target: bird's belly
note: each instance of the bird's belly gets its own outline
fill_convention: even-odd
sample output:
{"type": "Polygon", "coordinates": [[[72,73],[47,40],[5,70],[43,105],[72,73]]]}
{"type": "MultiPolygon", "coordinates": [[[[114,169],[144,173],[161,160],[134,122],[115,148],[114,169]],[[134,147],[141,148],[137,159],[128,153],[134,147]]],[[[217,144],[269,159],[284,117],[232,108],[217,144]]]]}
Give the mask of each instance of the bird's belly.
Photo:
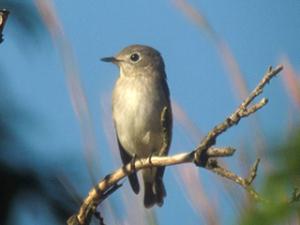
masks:
{"type": "Polygon", "coordinates": [[[138,88],[136,89],[131,87],[126,89],[122,88],[122,94],[114,93],[114,100],[113,113],[115,125],[120,143],[127,152],[132,155],[136,154],[139,157],[146,157],[153,153],[159,151],[162,144],[162,138],[161,131],[162,133],[160,118],[161,112],[165,105],[165,96],[161,96],[160,92],[156,89],[138,88]]]}

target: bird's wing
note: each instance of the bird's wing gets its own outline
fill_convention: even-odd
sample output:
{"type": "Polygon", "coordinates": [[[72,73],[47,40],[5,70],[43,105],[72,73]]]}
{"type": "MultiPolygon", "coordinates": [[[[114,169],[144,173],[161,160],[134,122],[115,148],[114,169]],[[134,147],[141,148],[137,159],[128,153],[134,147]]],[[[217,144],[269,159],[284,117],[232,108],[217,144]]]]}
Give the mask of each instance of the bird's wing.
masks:
{"type": "MultiPolygon", "coordinates": [[[[165,120],[164,127],[162,127],[162,129],[164,128],[166,133],[167,138],[166,143],[163,143],[166,145],[165,148],[161,149],[159,154],[160,156],[167,155],[168,153],[171,142],[172,136],[172,125],[173,127],[172,112],[170,98],[169,89],[165,77],[162,82],[163,87],[162,87],[164,91],[168,101],[166,106],[167,108],[164,119],[165,120]]],[[[162,179],[164,172],[165,167],[160,167],[157,169],[157,173],[156,175],[157,179],[162,179]]]]}
{"type": "MultiPolygon", "coordinates": [[[[132,157],[126,152],[119,140],[119,139],[117,134],[117,139],[120,153],[123,164],[125,165],[131,162],[132,161],[132,157]]],[[[133,190],[136,194],[138,194],[140,189],[139,183],[136,172],[135,172],[128,176],[130,184],[133,190]]]]}
{"type": "Polygon", "coordinates": [[[162,79],[162,88],[167,99],[167,104],[165,105],[166,109],[166,111],[164,115],[164,123],[160,125],[162,125],[162,129],[164,129],[165,134],[167,138],[167,139],[163,140],[167,143],[163,143],[167,146],[161,150],[159,154],[159,155],[163,156],[168,154],[170,143],[171,145],[172,133],[172,112],[170,98],[169,89],[167,84],[166,79],[162,79]]]}

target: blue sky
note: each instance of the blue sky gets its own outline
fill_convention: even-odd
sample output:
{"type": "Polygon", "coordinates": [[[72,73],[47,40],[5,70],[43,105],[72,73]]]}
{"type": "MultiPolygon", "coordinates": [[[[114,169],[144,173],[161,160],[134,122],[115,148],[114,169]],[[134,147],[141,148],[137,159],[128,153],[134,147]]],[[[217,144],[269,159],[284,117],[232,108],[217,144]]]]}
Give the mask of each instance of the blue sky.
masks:
{"type": "MultiPolygon", "coordinates": [[[[99,159],[94,158],[94,163],[99,164],[103,172],[96,175],[97,179],[115,168],[104,131],[103,116],[110,108],[110,93],[118,74],[117,67],[98,61],[101,57],[113,55],[128,45],[137,43],[151,46],[159,50],[164,58],[172,98],[178,102],[202,132],[206,132],[232,112],[240,101],[235,97],[236,93],[222,60],[213,42],[182,13],[171,1],[121,0],[57,1],[53,3],[76,58],[76,63],[89,105],[97,142],[99,159]]],[[[0,63],[5,76],[7,88],[11,92],[11,97],[30,119],[19,130],[33,151],[28,154],[28,164],[41,166],[41,170],[52,167],[71,175],[78,173],[85,182],[76,185],[83,196],[91,186],[84,163],[80,128],[72,107],[66,83],[62,62],[56,47],[48,35],[43,35],[39,41],[27,44],[21,37],[16,37],[19,33],[9,20],[5,32],[5,41],[1,46],[1,54],[0,63]]],[[[295,68],[299,72],[300,32],[300,2],[296,0],[281,1],[277,0],[269,1],[197,1],[188,2],[204,14],[217,34],[225,40],[235,56],[249,88],[253,88],[269,65],[275,65],[279,63],[282,56],[287,56],[295,68]]],[[[267,86],[263,95],[270,98],[269,104],[256,114],[261,128],[267,140],[280,142],[283,131],[287,125],[288,112],[292,107],[279,77],[267,86]]],[[[164,207],[156,210],[160,224],[184,224],[199,224],[199,218],[186,201],[172,174],[171,169],[166,173],[166,183],[168,194],[164,207]],[[179,215],[174,215],[174,210],[178,210],[179,215]]],[[[239,146],[242,140],[254,137],[251,131],[250,120],[247,119],[219,139],[218,145],[239,146]]],[[[175,133],[171,153],[191,149],[194,145],[189,136],[180,126],[175,124],[175,133]]],[[[220,213],[221,218],[231,218],[231,222],[236,215],[233,207],[230,203],[228,208],[220,213]]],[[[212,175],[205,173],[205,188],[220,184],[211,179],[212,175]]],[[[220,196],[220,207],[226,206],[227,198],[220,196]]],[[[74,182],[78,183],[78,178],[74,178],[74,182]]],[[[233,157],[230,162],[238,159],[233,157]]]]}

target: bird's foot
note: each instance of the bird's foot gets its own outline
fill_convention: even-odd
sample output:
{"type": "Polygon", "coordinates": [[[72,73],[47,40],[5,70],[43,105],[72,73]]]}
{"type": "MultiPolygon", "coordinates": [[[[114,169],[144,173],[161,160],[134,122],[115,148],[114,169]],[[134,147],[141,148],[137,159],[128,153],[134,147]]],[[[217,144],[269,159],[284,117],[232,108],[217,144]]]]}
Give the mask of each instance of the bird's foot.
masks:
{"type": "Polygon", "coordinates": [[[152,166],[152,156],[155,154],[151,153],[148,158],[150,166],[151,164],[152,166]]]}
{"type": "Polygon", "coordinates": [[[135,153],[132,158],[130,164],[131,162],[131,169],[132,171],[136,171],[135,163],[137,158],[137,156],[135,153]]]}

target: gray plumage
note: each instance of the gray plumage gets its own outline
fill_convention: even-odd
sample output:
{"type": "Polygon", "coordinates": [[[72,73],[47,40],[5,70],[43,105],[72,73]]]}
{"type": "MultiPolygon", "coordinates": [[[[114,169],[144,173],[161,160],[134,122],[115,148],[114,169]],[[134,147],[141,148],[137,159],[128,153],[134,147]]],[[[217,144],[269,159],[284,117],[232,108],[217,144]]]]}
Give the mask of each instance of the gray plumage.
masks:
{"type": "MultiPolygon", "coordinates": [[[[110,57],[102,59],[103,61],[112,62],[118,65],[120,69],[120,75],[115,85],[112,101],[113,117],[115,127],[121,156],[123,163],[126,164],[130,162],[135,155],[137,158],[148,157],[151,155],[167,155],[170,142],[164,152],[160,152],[163,142],[163,138],[161,122],[161,114],[164,107],[167,107],[166,120],[167,118],[167,131],[168,139],[171,140],[172,118],[169,91],[167,84],[164,63],[160,53],[151,47],[140,45],[132,45],[124,49],[115,57],[110,57]]],[[[142,175],[145,189],[144,198],[144,204],[147,208],[151,207],[155,204],[161,206],[166,193],[162,179],[164,172],[164,167],[146,169],[142,170],[142,175]]],[[[138,193],[140,188],[136,173],[129,176],[130,183],[134,192],[138,193]]]]}

